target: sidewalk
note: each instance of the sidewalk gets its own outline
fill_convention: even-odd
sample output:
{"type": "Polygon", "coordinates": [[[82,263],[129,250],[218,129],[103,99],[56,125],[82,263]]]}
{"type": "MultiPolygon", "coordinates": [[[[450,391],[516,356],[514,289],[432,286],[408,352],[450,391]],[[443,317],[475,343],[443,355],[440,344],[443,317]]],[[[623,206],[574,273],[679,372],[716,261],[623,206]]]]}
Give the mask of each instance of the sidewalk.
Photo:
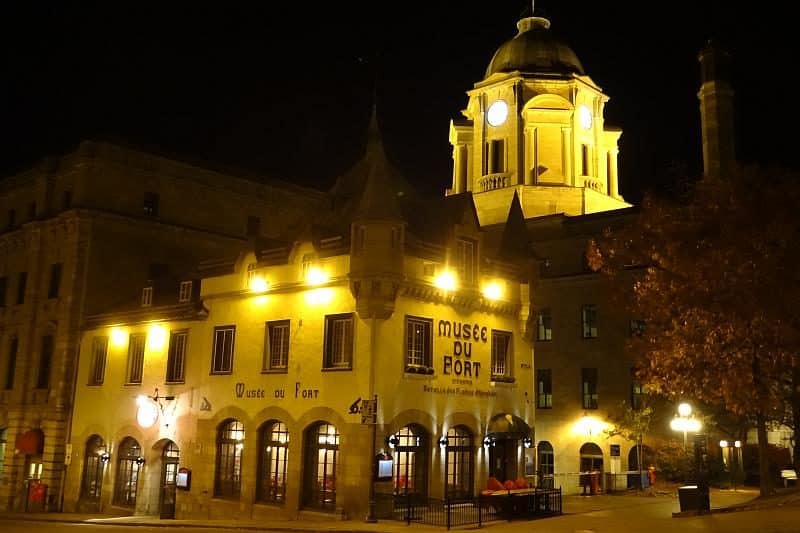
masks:
{"type": "MultiPolygon", "coordinates": [[[[375,533],[397,533],[410,531],[405,522],[381,519],[378,523],[367,523],[362,520],[341,520],[321,521],[300,520],[272,521],[267,523],[250,520],[163,520],[155,516],[114,516],[95,514],[61,513],[0,513],[0,520],[41,521],[114,525],[121,526],[184,527],[301,533],[312,532],[359,533],[367,531],[375,533]]],[[[653,514],[666,515],[679,510],[677,494],[670,491],[661,491],[654,494],[632,492],[587,496],[571,495],[563,497],[564,516],[585,515],[601,512],[622,513],[628,510],[638,515],[653,514]]],[[[800,492],[794,491],[785,495],[777,495],[773,501],[752,502],[759,495],[756,489],[748,489],[735,491],[712,489],[711,496],[712,512],[726,512],[756,508],[760,505],[780,505],[787,501],[800,502],[800,492]]],[[[488,528],[497,533],[519,531],[520,522],[495,521],[484,524],[484,528],[488,528]]],[[[444,532],[445,528],[412,523],[414,531],[444,532]]],[[[530,521],[543,524],[558,521],[561,517],[551,517],[530,521]]],[[[476,525],[452,529],[476,529],[476,525]]]]}

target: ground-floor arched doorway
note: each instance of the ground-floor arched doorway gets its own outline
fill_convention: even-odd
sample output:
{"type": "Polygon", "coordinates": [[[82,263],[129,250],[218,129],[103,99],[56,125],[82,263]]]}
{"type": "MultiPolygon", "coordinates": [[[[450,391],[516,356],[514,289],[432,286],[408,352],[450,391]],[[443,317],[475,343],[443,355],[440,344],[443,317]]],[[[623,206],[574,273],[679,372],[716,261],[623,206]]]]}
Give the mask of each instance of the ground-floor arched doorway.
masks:
{"type": "Polygon", "coordinates": [[[176,487],[177,473],[179,465],[179,459],[180,455],[178,446],[173,441],[167,441],[163,446],[161,458],[162,460],[160,482],[159,511],[160,518],[165,519],[175,519],[176,487]]]}
{"type": "Polygon", "coordinates": [[[520,451],[523,439],[530,436],[530,429],[526,422],[515,415],[507,414],[497,414],[490,420],[486,437],[486,442],[488,446],[489,464],[489,474],[502,482],[516,479],[520,476],[521,468],[521,456],[520,451]]]}

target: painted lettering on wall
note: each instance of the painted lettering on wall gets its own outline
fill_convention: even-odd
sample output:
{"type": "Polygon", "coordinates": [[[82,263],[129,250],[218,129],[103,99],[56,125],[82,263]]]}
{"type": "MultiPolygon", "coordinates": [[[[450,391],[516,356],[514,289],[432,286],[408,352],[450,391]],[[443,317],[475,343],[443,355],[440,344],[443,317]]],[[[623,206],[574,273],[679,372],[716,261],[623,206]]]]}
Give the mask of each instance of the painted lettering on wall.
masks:
{"type": "Polygon", "coordinates": [[[319,394],[319,390],[305,387],[301,387],[301,382],[295,382],[295,398],[312,399],[318,398],[319,394]]]}
{"type": "Polygon", "coordinates": [[[443,375],[453,375],[468,378],[479,378],[481,362],[471,360],[473,343],[480,342],[487,343],[488,328],[475,323],[466,323],[444,320],[438,320],[438,335],[441,337],[454,338],[452,354],[444,354],[443,359],[443,375]]]}
{"type": "Polygon", "coordinates": [[[256,398],[266,398],[265,390],[262,388],[247,388],[245,382],[239,382],[235,384],[235,394],[236,398],[240,399],[245,398],[249,399],[256,398]]]}

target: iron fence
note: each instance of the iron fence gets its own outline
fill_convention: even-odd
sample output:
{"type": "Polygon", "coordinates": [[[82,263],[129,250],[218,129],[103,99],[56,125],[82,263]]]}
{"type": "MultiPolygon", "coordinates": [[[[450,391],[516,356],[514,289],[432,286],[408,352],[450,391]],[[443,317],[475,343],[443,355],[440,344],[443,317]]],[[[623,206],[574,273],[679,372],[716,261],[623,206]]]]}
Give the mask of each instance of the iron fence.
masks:
{"type": "Polygon", "coordinates": [[[498,491],[494,493],[470,499],[442,499],[422,497],[415,494],[376,494],[376,510],[378,518],[400,520],[408,524],[415,523],[449,528],[459,526],[476,525],[480,528],[485,521],[529,519],[562,514],[561,488],[549,489],[536,488],[532,489],[512,491],[498,491]]]}

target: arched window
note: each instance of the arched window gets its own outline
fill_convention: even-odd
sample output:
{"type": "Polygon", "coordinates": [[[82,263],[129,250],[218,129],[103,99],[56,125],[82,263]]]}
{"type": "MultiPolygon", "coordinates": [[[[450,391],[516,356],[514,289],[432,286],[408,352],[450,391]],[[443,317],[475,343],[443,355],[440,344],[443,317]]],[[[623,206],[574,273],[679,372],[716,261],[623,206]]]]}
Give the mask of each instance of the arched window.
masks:
{"type": "Polygon", "coordinates": [[[259,462],[257,500],[265,502],[275,502],[282,503],[285,498],[289,437],[288,429],[284,423],[277,421],[272,421],[263,425],[259,432],[259,447],[260,451],[259,462]]]}
{"type": "Polygon", "coordinates": [[[628,456],[628,471],[638,471],[640,463],[643,469],[647,470],[648,461],[652,461],[652,457],[650,447],[643,445],[641,447],[641,454],[642,462],[639,461],[639,449],[635,444],[630,450],[628,456]]]}
{"type": "Polygon", "coordinates": [[[446,459],[445,463],[446,497],[454,499],[470,499],[473,494],[473,478],[474,450],[472,433],[465,426],[456,426],[449,429],[446,436],[446,459]]]}
{"type": "Polygon", "coordinates": [[[244,425],[237,420],[231,419],[220,424],[217,433],[217,448],[214,496],[224,498],[239,498],[241,489],[241,471],[243,444],[245,436],[244,425]]]}
{"type": "Polygon", "coordinates": [[[336,427],[326,422],[320,422],[313,425],[306,430],[305,437],[304,479],[303,502],[305,506],[333,511],[336,503],[336,473],[339,445],[339,434],[336,427]]]}
{"type": "Polygon", "coordinates": [[[427,460],[429,447],[427,433],[421,426],[413,424],[404,427],[395,434],[394,463],[394,473],[393,477],[395,494],[414,494],[420,496],[427,496],[427,460]]]}
{"type": "Polygon", "coordinates": [[[135,507],[139,473],[144,460],[141,453],[141,448],[138,442],[131,437],[127,437],[120,443],[117,454],[118,458],[117,467],[117,472],[114,497],[114,504],[127,507],[135,507]]]}
{"type": "Polygon", "coordinates": [[[95,501],[100,501],[104,466],[104,455],[106,451],[105,443],[101,437],[97,435],[93,435],[86,441],[84,460],[83,476],[80,497],[82,500],[95,501]]]}
{"type": "Polygon", "coordinates": [[[540,474],[545,476],[554,474],[554,453],[552,445],[547,441],[540,441],[540,442],[537,448],[537,456],[538,470],[540,474]]]}
{"type": "Polygon", "coordinates": [[[603,455],[602,451],[598,445],[594,443],[588,442],[583,445],[580,449],[580,472],[593,472],[597,471],[602,472],[603,468],[603,455]]]}

